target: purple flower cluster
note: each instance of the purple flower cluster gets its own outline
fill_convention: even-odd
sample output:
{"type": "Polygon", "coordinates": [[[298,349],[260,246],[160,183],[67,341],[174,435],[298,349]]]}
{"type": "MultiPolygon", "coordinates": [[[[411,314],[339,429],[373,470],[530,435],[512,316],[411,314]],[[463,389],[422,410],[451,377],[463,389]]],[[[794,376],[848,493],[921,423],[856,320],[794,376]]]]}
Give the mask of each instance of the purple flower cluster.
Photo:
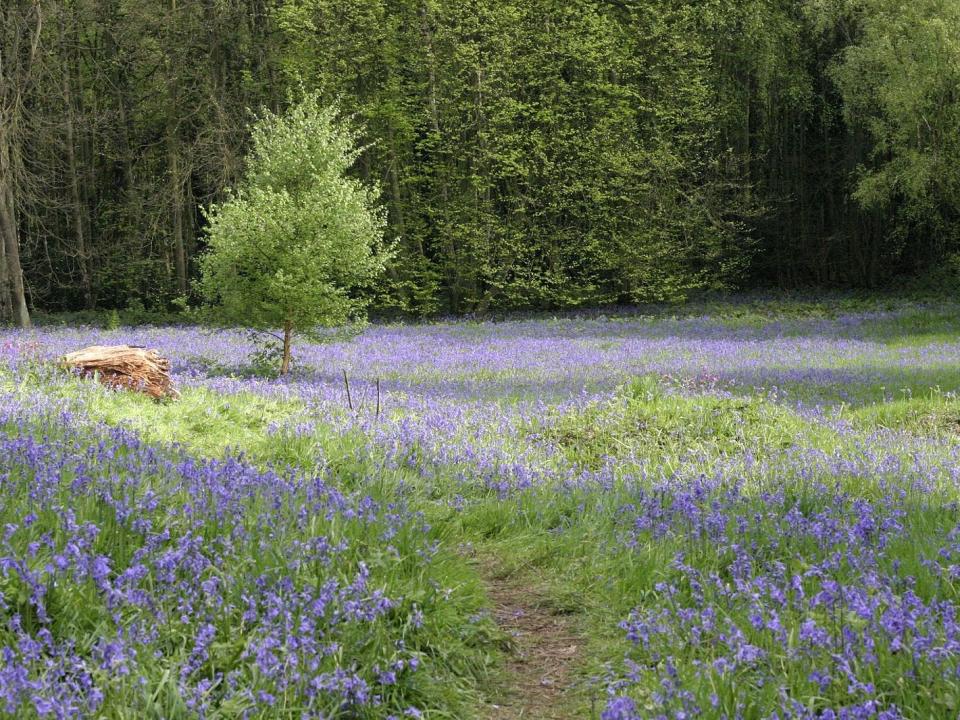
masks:
{"type": "Polygon", "coordinates": [[[804,482],[785,474],[777,490],[761,491],[747,481],[715,477],[672,478],[634,492],[634,501],[620,510],[618,521],[624,545],[631,548],[639,568],[649,569],[642,603],[620,625],[632,646],[623,676],[612,683],[604,720],[656,717],[884,718],[949,716],[950,702],[960,690],[960,621],[957,586],[960,532],[956,503],[940,493],[918,493],[909,469],[897,466],[886,476],[881,469],[857,488],[848,476],[809,478],[804,482]],[[659,688],[647,698],[656,712],[644,713],[627,693],[632,688],[659,688]],[[945,715],[925,715],[932,706],[945,715]]]}
{"type": "Polygon", "coordinates": [[[226,394],[248,392],[302,404],[306,411],[273,429],[280,436],[307,436],[319,425],[362,430],[378,452],[385,450],[395,467],[411,467],[449,486],[449,467],[457,474],[463,497],[480,492],[503,496],[547,482],[569,486],[590,482],[611,483],[620,463],[584,479],[581,468],[567,467],[552,453],[533,447],[523,429],[554,416],[575,413],[590,404],[610,400],[618,388],[640,375],[654,375],[680,393],[759,394],[815,414],[826,404],[874,402],[936,385],[945,393],[960,391],[960,379],[949,371],[960,348],[960,342],[936,339],[921,344],[891,344],[889,328],[898,328],[926,308],[906,306],[896,311],[851,314],[832,319],[803,317],[759,323],[716,320],[710,317],[660,318],[636,316],[584,319],[528,320],[497,323],[454,323],[419,326],[373,326],[350,342],[298,343],[294,373],[282,381],[249,375],[252,346],[245,333],[192,328],[123,328],[114,332],[80,327],[3,333],[0,354],[11,366],[35,357],[52,358],[87,344],[123,342],[154,347],[172,359],[175,383],[183,388],[200,387],[226,394]],[[353,410],[349,410],[342,372],[350,379],[353,410]],[[377,378],[380,382],[380,416],[375,416],[377,378]]]}
{"type": "MultiPolygon", "coordinates": [[[[692,388],[736,389],[775,388],[796,399],[845,399],[869,388],[869,400],[883,399],[876,391],[881,386],[893,394],[910,383],[928,387],[932,370],[951,366],[959,343],[936,338],[919,344],[891,344],[889,327],[901,328],[920,307],[898,311],[851,314],[832,319],[773,320],[759,324],[737,324],[704,317],[678,319],[637,316],[589,319],[531,320],[496,323],[373,326],[351,342],[297,343],[295,372],[282,382],[248,376],[252,345],[244,333],[196,328],[124,328],[114,331],[85,328],[48,328],[25,332],[8,330],[0,335],[0,356],[7,364],[38,356],[50,358],[88,344],[128,343],[153,347],[172,359],[175,378],[181,386],[201,385],[226,392],[243,390],[345,406],[341,370],[346,370],[361,400],[369,400],[378,376],[395,409],[411,401],[416,409],[429,409],[431,403],[540,401],[568,402],[582,394],[608,393],[637,375],[651,373],[671,377],[692,388]]],[[[946,390],[960,389],[955,378],[946,390]]]]}
{"type": "Polygon", "coordinates": [[[0,529],[0,709],[9,716],[86,717],[112,714],[254,717],[269,714],[321,717],[410,708],[405,694],[421,663],[424,609],[445,601],[441,589],[432,584],[430,565],[434,547],[422,518],[405,507],[339,491],[323,476],[261,470],[237,458],[198,461],[177,450],[152,447],[123,429],[96,429],[77,416],[31,411],[9,399],[0,405],[0,529]],[[416,601],[384,591],[416,557],[416,601]]]}

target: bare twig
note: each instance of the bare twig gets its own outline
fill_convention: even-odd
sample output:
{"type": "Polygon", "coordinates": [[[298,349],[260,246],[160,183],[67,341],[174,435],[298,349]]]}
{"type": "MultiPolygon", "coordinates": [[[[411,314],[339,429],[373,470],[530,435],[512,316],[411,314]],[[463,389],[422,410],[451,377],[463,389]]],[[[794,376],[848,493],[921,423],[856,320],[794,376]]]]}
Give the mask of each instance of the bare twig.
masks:
{"type": "Polygon", "coordinates": [[[349,409],[353,411],[353,406],[350,388],[347,372],[345,369],[342,370],[345,387],[348,405],[349,409]]]}

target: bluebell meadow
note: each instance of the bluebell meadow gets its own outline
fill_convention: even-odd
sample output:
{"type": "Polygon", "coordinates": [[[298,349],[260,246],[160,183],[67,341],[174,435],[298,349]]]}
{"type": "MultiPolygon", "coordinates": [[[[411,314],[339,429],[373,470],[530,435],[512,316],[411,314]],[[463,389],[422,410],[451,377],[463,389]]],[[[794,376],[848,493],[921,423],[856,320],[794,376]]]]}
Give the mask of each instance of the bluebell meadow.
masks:
{"type": "Polygon", "coordinates": [[[245,334],[192,328],[51,328],[0,335],[0,713],[9,717],[304,718],[438,718],[483,716],[503,646],[484,605],[480,557],[538,569],[553,590],[577,597],[570,610],[584,639],[568,716],[607,720],[956,718],[960,712],[960,411],[956,307],[903,305],[837,314],[763,315],[735,307],[715,316],[619,316],[372,326],[356,337],[300,346],[292,375],[281,381],[256,374],[245,334]],[[99,387],[50,368],[57,355],[84,345],[115,342],[148,345],[171,357],[182,401],[165,405],[99,387]]]}

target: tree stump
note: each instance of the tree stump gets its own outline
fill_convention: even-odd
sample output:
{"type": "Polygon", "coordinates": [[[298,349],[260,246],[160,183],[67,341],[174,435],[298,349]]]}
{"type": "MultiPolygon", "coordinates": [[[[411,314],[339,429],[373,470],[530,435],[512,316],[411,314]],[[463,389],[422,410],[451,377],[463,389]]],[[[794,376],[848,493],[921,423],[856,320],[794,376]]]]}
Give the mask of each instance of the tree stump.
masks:
{"type": "Polygon", "coordinates": [[[170,365],[169,360],[159,355],[156,351],[128,345],[117,346],[91,346],[63,356],[60,360],[60,366],[78,373],[82,377],[95,377],[102,383],[110,388],[131,390],[144,393],[156,399],[177,398],[179,394],[174,387],[169,374],[170,365]]]}

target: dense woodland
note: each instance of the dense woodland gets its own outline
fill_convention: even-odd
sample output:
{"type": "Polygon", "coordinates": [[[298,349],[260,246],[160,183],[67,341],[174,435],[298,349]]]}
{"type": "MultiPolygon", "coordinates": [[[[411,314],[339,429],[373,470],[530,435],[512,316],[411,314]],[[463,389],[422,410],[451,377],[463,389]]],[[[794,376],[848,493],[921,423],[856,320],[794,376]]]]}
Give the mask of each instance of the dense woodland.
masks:
{"type": "Polygon", "coordinates": [[[32,311],[174,306],[194,299],[193,283],[204,246],[205,208],[224,199],[242,176],[250,126],[260,108],[280,111],[305,91],[318,91],[361,129],[364,146],[353,172],[378,186],[396,249],[374,299],[375,307],[423,314],[683,299],[693,291],[762,285],[872,287],[944,264],[960,247],[960,4],[954,0],[280,0],[4,0],[0,5],[0,314],[24,325],[32,311]]]}

